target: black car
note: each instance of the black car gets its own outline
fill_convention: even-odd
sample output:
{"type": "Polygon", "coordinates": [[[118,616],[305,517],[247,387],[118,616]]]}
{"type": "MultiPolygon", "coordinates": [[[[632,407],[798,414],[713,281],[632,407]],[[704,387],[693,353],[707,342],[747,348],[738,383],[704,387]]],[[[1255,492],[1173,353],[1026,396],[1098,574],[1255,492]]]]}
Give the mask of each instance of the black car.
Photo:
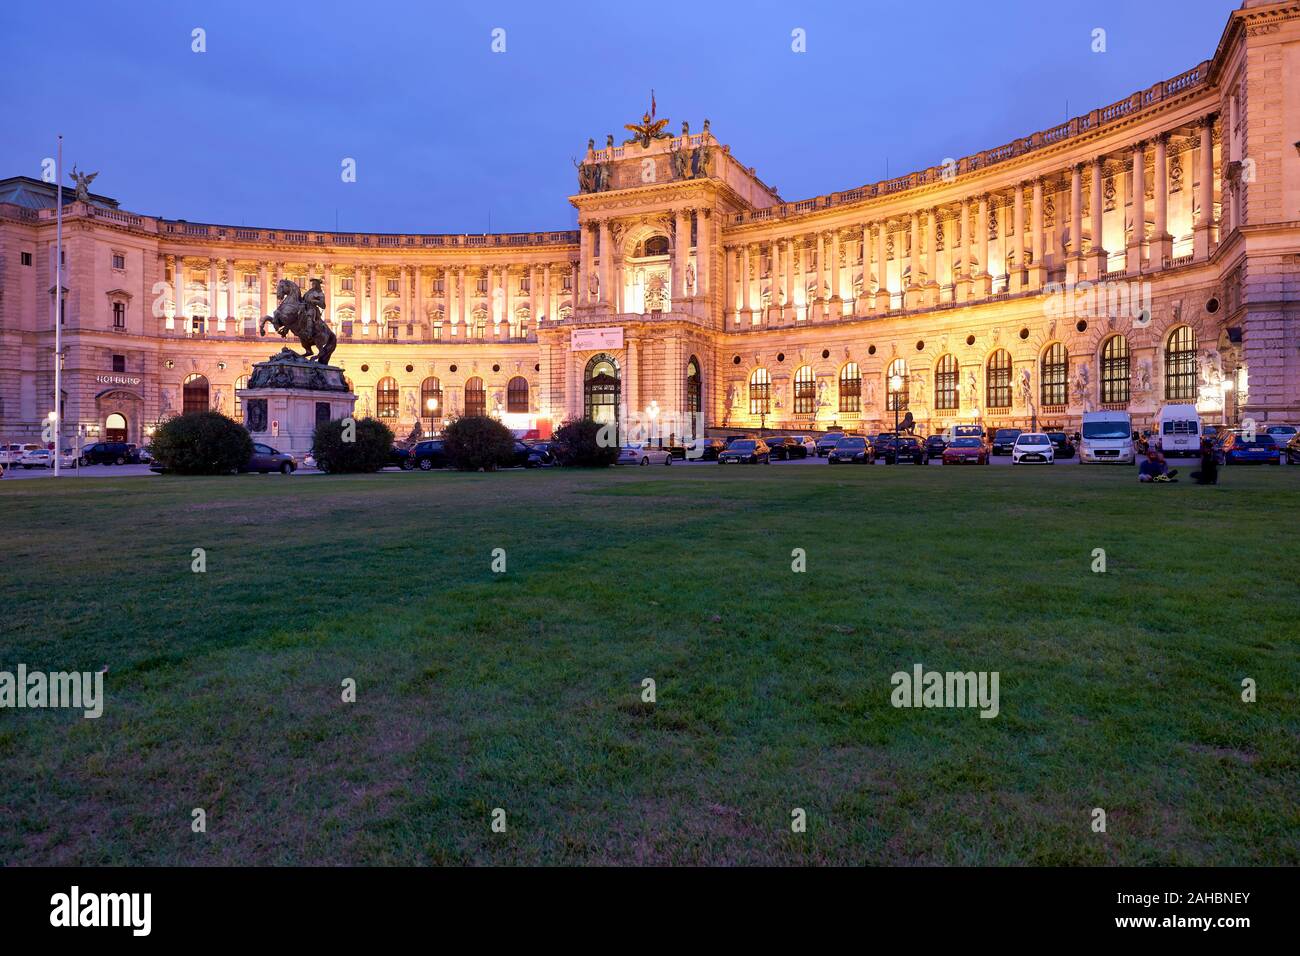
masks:
{"type": "Polygon", "coordinates": [[[112,465],[138,464],[140,460],[139,452],[135,445],[124,442],[101,442],[84,447],[78,460],[79,465],[105,464],[112,465]]]}
{"type": "Polygon", "coordinates": [[[390,449],[387,464],[389,466],[395,466],[405,470],[411,470],[415,467],[411,457],[411,448],[404,442],[395,442],[390,449]]]}
{"type": "MultiPolygon", "coordinates": [[[[716,461],[725,444],[720,438],[697,438],[694,448],[696,455],[696,460],[709,461],[716,461]]],[[[692,447],[688,444],[684,451],[690,451],[692,447]]]]}
{"type": "Polygon", "coordinates": [[[1013,447],[1022,430],[1015,428],[1003,428],[995,431],[991,444],[991,454],[1009,456],[1012,452],[1013,447]]]}
{"type": "Polygon", "coordinates": [[[1300,434],[1296,434],[1283,449],[1283,454],[1288,464],[1300,464],[1300,434]]]}
{"type": "Polygon", "coordinates": [[[718,464],[734,463],[739,464],[756,464],[760,463],[769,464],[771,460],[769,448],[763,440],[755,439],[741,439],[730,442],[718,455],[718,464]]]}
{"type": "Polygon", "coordinates": [[[801,442],[790,436],[780,436],[763,439],[770,448],[771,458],[788,461],[794,458],[806,458],[808,454],[806,446],[801,442]]]}
{"type": "Polygon", "coordinates": [[[827,457],[829,465],[844,463],[855,464],[870,464],[874,459],[872,446],[866,438],[858,436],[845,436],[829,453],[827,457]]]}
{"type": "Polygon", "coordinates": [[[1051,441],[1053,449],[1054,457],[1058,459],[1069,459],[1073,457],[1076,449],[1074,445],[1067,434],[1063,432],[1055,431],[1046,433],[1051,441]]]}
{"type": "Polygon", "coordinates": [[[887,464],[895,464],[907,462],[919,465],[927,464],[928,458],[925,446],[919,439],[913,436],[903,435],[887,438],[883,448],[877,444],[875,451],[877,457],[882,457],[887,464]]]}
{"type": "Polygon", "coordinates": [[[534,468],[549,467],[557,463],[548,442],[534,442],[525,444],[528,450],[527,456],[522,463],[524,468],[534,468]]]}
{"type": "Polygon", "coordinates": [[[448,467],[449,463],[444,450],[444,442],[439,439],[432,439],[419,442],[409,451],[408,459],[410,463],[409,467],[427,471],[436,468],[448,467]]]}
{"type": "Polygon", "coordinates": [[[947,440],[941,435],[936,434],[931,436],[926,440],[925,445],[927,457],[927,461],[937,458],[942,459],[943,453],[947,446],[947,440]]]}
{"type": "Polygon", "coordinates": [[[843,432],[829,432],[817,439],[815,444],[818,457],[826,457],[836,446],[839,441],[846,437],[843,432]]]}

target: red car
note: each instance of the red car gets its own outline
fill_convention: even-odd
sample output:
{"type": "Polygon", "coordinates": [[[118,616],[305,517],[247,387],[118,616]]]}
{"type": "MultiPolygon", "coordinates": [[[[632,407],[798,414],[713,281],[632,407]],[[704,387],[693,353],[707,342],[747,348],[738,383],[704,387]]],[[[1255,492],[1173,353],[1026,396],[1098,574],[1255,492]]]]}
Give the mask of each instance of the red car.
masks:
{"type": "Polygon", "coordinates": [[[966,438],[955,438],[947,445],[943,453],[942,460],[943,465],[981,464],[985,465],[989,464],[990,457],[989,448],[981,439],[970,437],[966,438]]]}

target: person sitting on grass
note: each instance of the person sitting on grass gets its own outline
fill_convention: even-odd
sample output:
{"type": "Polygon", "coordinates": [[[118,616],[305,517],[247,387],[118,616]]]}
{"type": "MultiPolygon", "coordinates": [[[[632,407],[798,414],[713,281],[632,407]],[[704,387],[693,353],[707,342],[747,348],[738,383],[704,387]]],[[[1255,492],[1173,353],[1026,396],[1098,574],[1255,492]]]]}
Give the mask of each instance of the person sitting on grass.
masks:
{"type": "Polygon", "coordinates": [[[1177,470],[1169,470],[1162,453],[1157,449],[1151,449],[1139,469],[1139,482],[1169,482],[1176,481],[1177,470]]]}
{"type": "Polygon", "coordinates": [[[1207,438],[1202,438],[1200,449],[1200,469],[1191,473],[1191,478],[1198,484],[1218,484],[1218,464],[1214,451],[1213,442],[1207,438]]]}

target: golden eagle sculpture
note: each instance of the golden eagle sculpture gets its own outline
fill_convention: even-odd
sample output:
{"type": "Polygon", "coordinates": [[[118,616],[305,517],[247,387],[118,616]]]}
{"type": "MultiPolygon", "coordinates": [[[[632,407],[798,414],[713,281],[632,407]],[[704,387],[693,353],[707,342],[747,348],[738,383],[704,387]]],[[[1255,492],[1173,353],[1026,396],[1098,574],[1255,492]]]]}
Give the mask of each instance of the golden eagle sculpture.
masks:
{"type": "Polygon", "coordinates": [[[625,129],[633,133],[633,137],[625,141],[625,145],[638,143],[644,148],[648,148],[652,140],[666,139],[671,138],[669,133],[664,132],[664,127],[670,122],[668,118],[656,119],[656,106],[653,88],[651,94],[651,110],[643,114],[640,124],[625,124],[625,129]]]}

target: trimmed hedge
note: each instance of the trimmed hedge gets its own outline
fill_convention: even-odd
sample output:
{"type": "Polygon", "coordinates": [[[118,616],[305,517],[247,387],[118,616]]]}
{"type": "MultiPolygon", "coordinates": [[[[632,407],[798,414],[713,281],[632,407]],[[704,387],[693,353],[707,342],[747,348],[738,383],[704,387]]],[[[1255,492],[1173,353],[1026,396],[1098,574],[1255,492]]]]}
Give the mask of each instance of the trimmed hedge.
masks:
{"type": "Polygon", "coordinates": [[[515,443],[514,435],[506,426],[497,420],[486,416],[461,416],[448,423],[442,434],[444,452],[453,467],[463,471],[492,471],[499,467],[508,466],[513,462],[515,443]]]}
{"type": "Polygon", "coordinates": [[[243,425],[216,411],[201,411],[188,413],[170,418],[157,429],[151,442],[151,453],[165,471],[185,475],[203,475],[226,474],[236,471],[247,463],[253,452],[251,436],[243,425]]]}
{"type": "Polygon", "coordinates": [[[389,455],[394,443],[394,435],[390,428],[381,421],[370,417],[360,419],[344,418],[318,424],[314,432],[312,452],[319,470],[330,473],[366,473],[378,471],[389,463],[389,455]]]}
{"type": "Polygon", "coordinates": [[[619,452],[617,444],[601,444],[599,440],[603,432],[608,433],[608,429],[591,419],[572,419],[563,423],[553,436],[551,450],[561,465],[580,467],[607,467],[616,464],[619,452]]]}

